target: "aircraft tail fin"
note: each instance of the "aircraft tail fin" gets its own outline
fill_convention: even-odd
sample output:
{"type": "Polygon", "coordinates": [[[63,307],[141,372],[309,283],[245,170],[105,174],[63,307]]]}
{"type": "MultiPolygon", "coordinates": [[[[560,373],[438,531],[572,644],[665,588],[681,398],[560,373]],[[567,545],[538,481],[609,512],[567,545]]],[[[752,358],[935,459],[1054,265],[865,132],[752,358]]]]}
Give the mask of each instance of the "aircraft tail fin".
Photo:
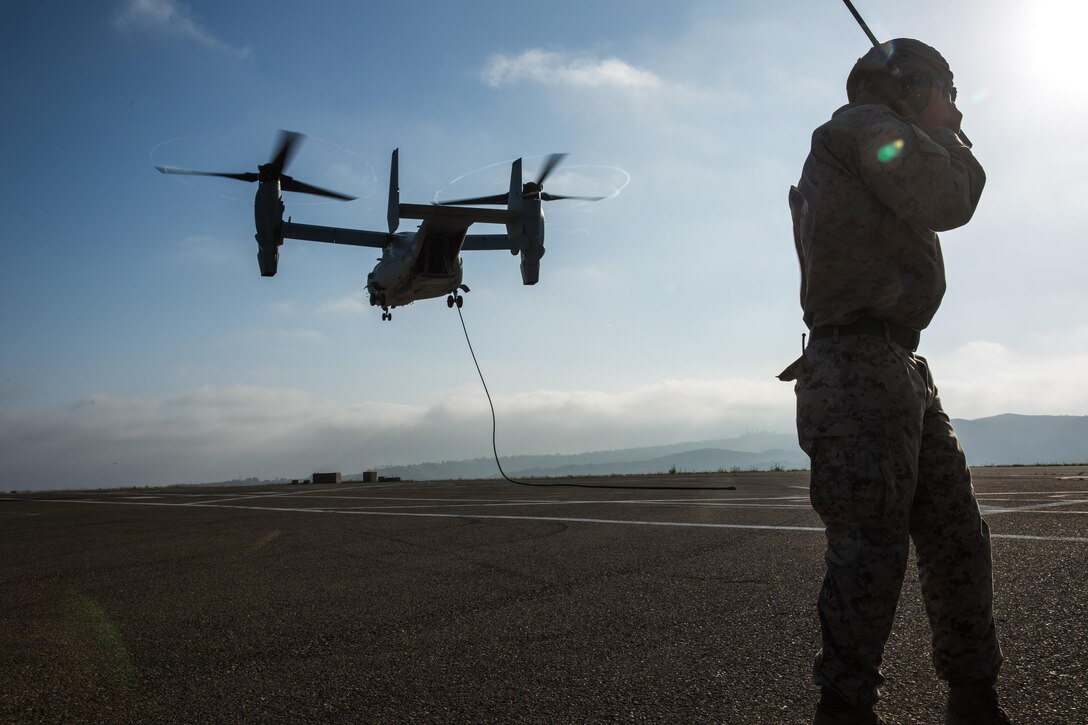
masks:
{"type": "Polygon", "coordinates": [[[399,188],[399,148],[393,150],[391,161],[387,218],[389,234],[391,235],[395,233],[399,226],[400,215],[399,210],[400,205],[399,188]]]}
{"type": "MultiPolygon", "coordinates": [[[[507,202],[508,211],[522,213],[523,207],[522,159],[518,158],[512,163],[509,192],[507,202]]],[[[524,227],[523,220],[519,217],[518,219],[507,223],[507,233],[509,238],[513,240],[522,235],[524,227]]]]}

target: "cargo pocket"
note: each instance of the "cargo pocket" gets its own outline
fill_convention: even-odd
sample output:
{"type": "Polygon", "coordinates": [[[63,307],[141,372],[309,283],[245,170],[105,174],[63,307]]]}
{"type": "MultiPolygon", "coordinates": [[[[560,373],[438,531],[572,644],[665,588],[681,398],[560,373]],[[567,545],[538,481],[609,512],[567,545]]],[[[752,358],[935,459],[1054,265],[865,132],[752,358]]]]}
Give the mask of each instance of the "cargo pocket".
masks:
{"type": "Polygon", "coordinates": [[[825,524],[861,528],[879,528],[891,525],[890,507],[897,498],[898,481],[888,446],[879,440],[851,437],[826,437],[813,440],[810,452],[811,461],[810,502],[825,524]]]}

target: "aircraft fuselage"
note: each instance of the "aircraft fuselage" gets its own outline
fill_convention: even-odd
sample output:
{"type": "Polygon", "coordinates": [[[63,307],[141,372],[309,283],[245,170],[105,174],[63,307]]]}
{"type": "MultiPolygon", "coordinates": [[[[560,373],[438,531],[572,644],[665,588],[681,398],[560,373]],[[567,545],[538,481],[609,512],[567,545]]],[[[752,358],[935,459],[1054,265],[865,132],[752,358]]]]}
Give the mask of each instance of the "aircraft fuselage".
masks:
{"type": "Polygon", "coordinates": [[[435,298],[453,293],[462,284],[463,268],[459,253],[465,235],[464,231],[452,232],[431,232],[425,220],[417,232],[396,234],[390,244],[384,248],[382,257],[368,277],[367,286],[371,305],[385,309],[409,304],[414,300],[435,298]]]}

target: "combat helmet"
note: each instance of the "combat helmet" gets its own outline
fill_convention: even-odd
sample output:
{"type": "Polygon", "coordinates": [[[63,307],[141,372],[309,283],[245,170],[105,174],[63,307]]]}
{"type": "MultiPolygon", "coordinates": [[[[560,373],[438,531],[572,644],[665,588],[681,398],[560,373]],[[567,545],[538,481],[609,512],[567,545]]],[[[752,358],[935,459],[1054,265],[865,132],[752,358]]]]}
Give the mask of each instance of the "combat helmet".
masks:
{"type": "MultiPolygon", "coordinates": [[[[933,80],[938,80],[949,90],[953,90],[953,74],[947,62],[936,49],[918,40],[909,38],[899,38],[883,43],[881,47],[890,54],[892,62],[900,69],[908,101],[912,106],[916,103],[911,98],[910,87],[929,86],[933,80]]],[[[849,102],[855,102],[863,78],[870,74],[892,74],[881,48],[873,47],[855,63],[845,83],[849,102]]]]}

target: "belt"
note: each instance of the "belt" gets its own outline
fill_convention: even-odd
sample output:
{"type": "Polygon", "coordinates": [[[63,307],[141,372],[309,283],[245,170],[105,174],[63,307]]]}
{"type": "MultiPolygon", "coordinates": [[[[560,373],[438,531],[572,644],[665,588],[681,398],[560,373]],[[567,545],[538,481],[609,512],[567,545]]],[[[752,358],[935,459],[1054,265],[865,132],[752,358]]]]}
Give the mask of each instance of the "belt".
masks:
{"type": "Polygon", "coordinates": [[[855,335],[870,335],[882,337],[903,347],[913,352],[917,350],[920,340],[920,331],[915,329],[898,325],[870,316],[864,316],[849,324],[836,326],[832,325],[817,326],[811,329],[810,336],[811,341],[840,336],[855,335]]]}

